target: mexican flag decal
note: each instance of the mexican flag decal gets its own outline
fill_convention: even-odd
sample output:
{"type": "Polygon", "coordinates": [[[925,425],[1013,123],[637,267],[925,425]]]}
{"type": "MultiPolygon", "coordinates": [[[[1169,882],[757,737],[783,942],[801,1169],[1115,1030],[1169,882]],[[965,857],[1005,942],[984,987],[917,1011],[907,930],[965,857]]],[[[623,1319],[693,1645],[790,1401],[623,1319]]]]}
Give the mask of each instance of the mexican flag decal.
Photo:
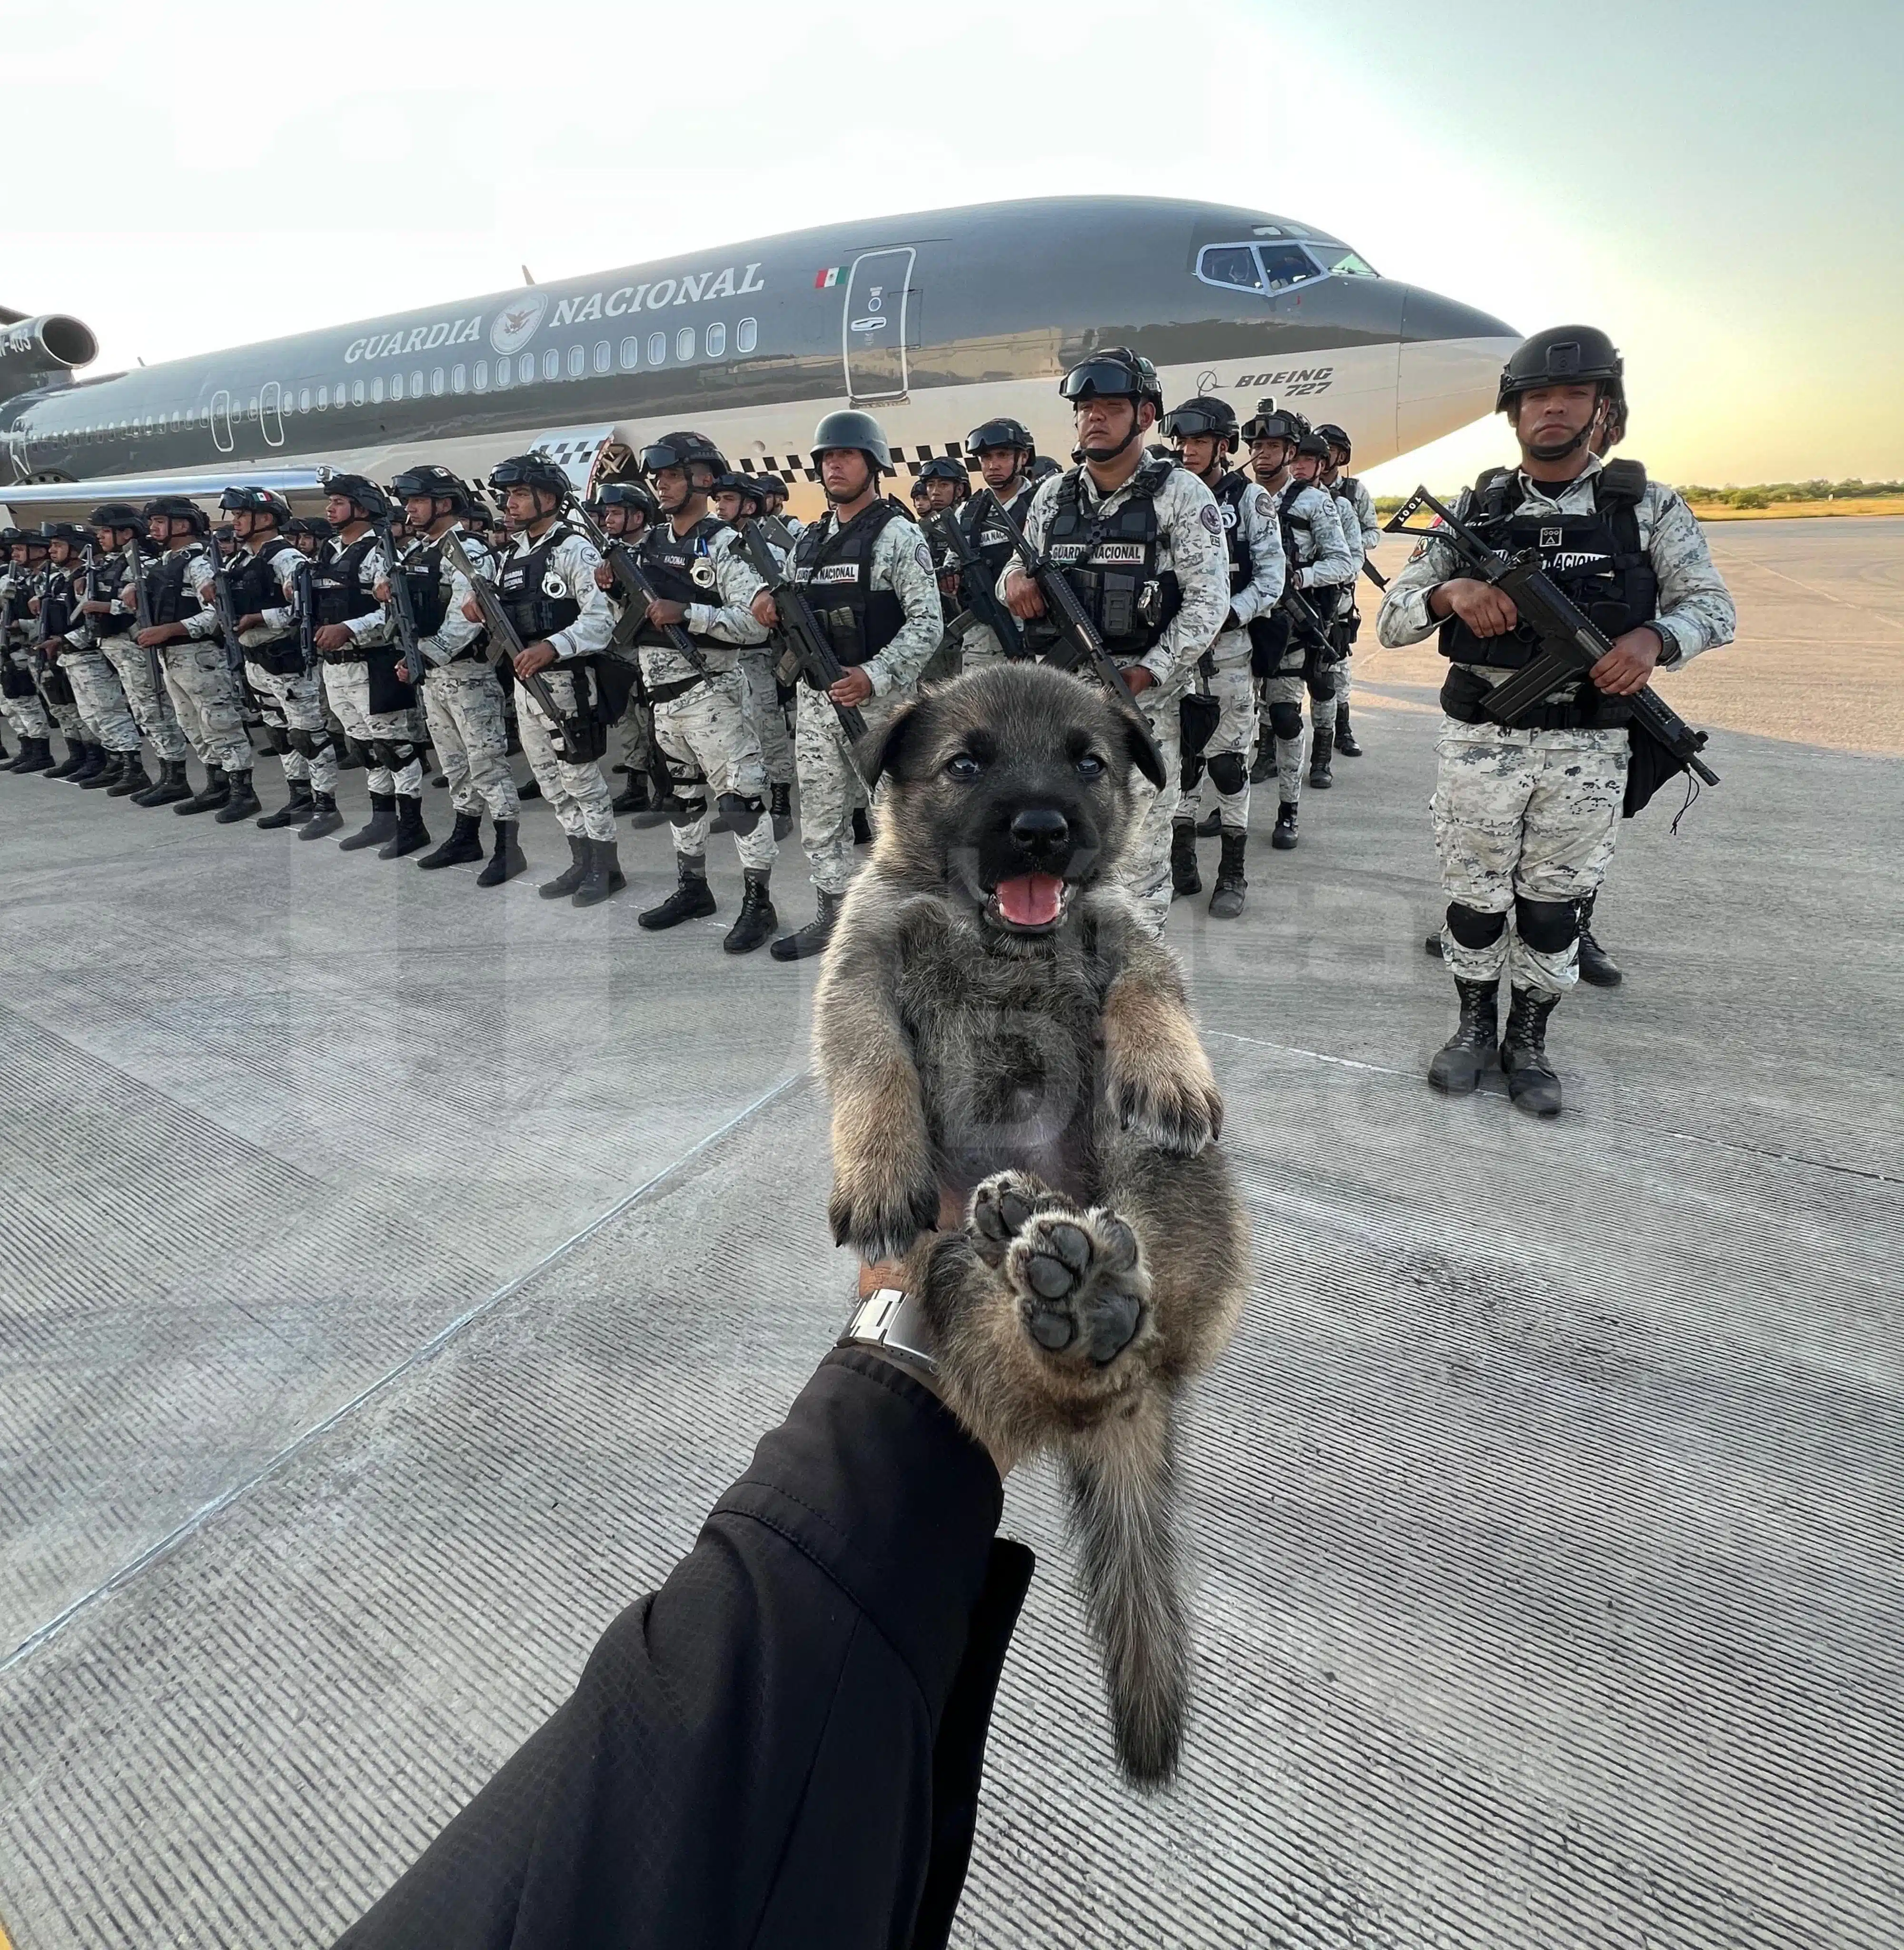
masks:
{"type": "Polygon", "coordinates": [[[824,269],[817,273],[814,279],[814,288],[822,289],[832,288],[838,285],[845,276],[846,266],[835,266],[824,269]]]}

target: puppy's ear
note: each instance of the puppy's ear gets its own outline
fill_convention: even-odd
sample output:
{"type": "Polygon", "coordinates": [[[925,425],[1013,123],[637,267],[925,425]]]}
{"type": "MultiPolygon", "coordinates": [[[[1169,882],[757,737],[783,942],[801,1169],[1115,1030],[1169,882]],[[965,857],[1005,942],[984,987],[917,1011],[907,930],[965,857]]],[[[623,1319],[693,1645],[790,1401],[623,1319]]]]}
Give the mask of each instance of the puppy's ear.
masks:
{"type": "Polygon", "coordinates": [[[1119,712],[1123,724],[1128,753],[1134,766],[1161,793],[1165,787],[1168,776],[1162,752],[1135,706],[1119,712]]]}
{"type": "Polygon", "coordinates": [[[868,737],[858,754],[867,787],[874,786],[882,773],[900,776],[907,752],[916,744],[923,728],[925,707],[922,701],[915,701],[902,709],[891,721],[882,737],[868,737]]]}

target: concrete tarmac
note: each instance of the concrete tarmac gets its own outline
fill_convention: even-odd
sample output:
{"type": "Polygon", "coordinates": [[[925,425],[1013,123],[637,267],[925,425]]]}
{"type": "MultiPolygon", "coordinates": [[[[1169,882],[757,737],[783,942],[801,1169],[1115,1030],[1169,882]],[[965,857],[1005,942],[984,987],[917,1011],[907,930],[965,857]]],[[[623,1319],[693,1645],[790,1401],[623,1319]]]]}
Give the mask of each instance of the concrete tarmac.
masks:
{"type": "MultiPolygon", "coordinates": [[[[1185,1462],[1199,1588],[1196,1718],[1181,1785],[1142,1801],[1114,1774],[1052,1480],[1037,1466],[1012,1479],[1005,1523],[1040,1559],[996,1716],[978,1843],[956,1942],[967,1946],[1893,1946],[1904,1884],[1904,981],[1897,968],[1904,802],[1895,758],[1721,730],[1707,754],[1723,778],[1669,835],[1675,793],[1623,830],[1600,918],[1626,984],[1567,998],[1550,1036],[1570,1096],[1557,1123],[1520,1117],[1498,1088],[1449,1104],[1421,1076],[1453,1017],[1451,983],[1420,944],[1439,912],[1425,808],[1433,778],[1432,671],[1371,656],[1356,716],[1368,755],[1304,803],[1301,848],[1273,854],[1260,798],[1246,915],[1227,925],[1181,902],[1171,923],[1230,1108],[1227,1139],[1255,1215],[1258,1280],[1235,1347],[1196,1394],[1185,1462]]],[[[719,917],[656,938],[634,924],[670,883],[665,833],[624,836],[630,892],[582,914],[534,893],[565,851],[546,809],[524,822],[535,874],[490,892],[445,874],[0,776],[0,1920],[18,1947],[322,1944],[372,1899],[568,1689],[607,1621],[663,1575],[838,1331],[851,1273],[826,1235],[826,1114],[807,1051],[814,969],[721,955],[740,874],[714,842],[719,917]]],[[[1678,681],[1756,656],[1764,575],[1739,575],[1744,640],[1678,681]]],[[[776,876],[784,918],[804,919],[810,895],[791,851],[776,876]]],[[[1786,525],[1751,524],[1715,539],[1775,552],[1786,525]]],[[[1820,628],[1848,659],[1867,625],[1851,609],[1820,628]]],[[[1766,552],[1754,560],[1834,588],[1818,562],[1766,552]]],[[[1903,525],[1806,524],[1822,544],[1903,525]]]]}

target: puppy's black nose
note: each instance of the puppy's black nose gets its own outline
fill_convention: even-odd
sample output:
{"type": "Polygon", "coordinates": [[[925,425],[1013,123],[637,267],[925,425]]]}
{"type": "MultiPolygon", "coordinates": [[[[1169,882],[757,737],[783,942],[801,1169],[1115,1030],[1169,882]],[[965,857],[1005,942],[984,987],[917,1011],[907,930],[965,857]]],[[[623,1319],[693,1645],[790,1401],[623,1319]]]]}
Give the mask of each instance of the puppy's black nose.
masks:
{"type": "Polygon", "coordinates": [[[1070,837],[1068,822],[1063,813],[1055,808],[1024,808],[1013,815],[1010,829],[1013,843],[1022,852],[1048,856],[1064,848],[1070,837]]]}

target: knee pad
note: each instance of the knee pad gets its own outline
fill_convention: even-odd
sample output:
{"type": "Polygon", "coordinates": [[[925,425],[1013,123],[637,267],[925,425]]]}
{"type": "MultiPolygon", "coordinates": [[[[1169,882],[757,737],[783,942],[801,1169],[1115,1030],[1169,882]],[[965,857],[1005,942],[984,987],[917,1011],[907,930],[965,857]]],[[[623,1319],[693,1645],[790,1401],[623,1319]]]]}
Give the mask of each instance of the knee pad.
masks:
{"type": "Polygon", "coordinates": [[[389,769],[394,769],[394,762],[391,757],[392,746],[388,741],[381,739],[372,739],[365,748],[370,763],[375,767],[389,769]]]}
{"type": "Polygon", "coordinates": [[[674,800],[672,823],[679,825],[689,825],[695,823],[705,816],[708,811],[708,803],[705,796],[689,798],[680,796],[678,787],[674,800]]]}
{"type": "Polygon", "coordinates": [[[1448,928],[1455,941],[1462,946],[1477,950],[1490,945],[1500,939],[1506,927],[1505,913],[1481,911],[1458,902],[1450,902],[1446,911],[1448,928]]]}
{"type": "Polygon", "coordinates": [[[1271,704],[1269,708],[1270,722],[1274,735],[1280,740],[1293,742],[1301,739],[1303,729],[1303,714],[1299,703],[1280,702],[1271,704]]]}
{"type": "Polygon", "coordinates": [[[1563,954],[1576,939],[1579,930],[1578,911],[1574,903],[1537,901],[1517,896],[1515,905],[1517,930],[1524,945],[1541,954],[1563,954]]]}
{"type": "Polygon", "coordinates": [[[1333,664],[1315,678],[1306,681],[1309,696],[1317,705],[1333,702],[1335,695],[1333,671],[1333,664]]]}
{"type": "Polygon", "coordinates": [[[281,756],[291,748],[290,741],[284,728],[280,725],[266,723],[264,729],[269,747],[272,752],[281,756]]]}
{"type": "Polygon", "coordinates": [[[1242,791],[1247,782],[1248,773],[1245,755],[1233,752],[1216,755],[1208,760],[1208,769],[1212,782],[1220,793],[1231,796],[1242,791]]]}
{"type": "Polygon", "coordinates": [[[765,809],[764,801],[757,797],[745,797],[731,792],[719,794],[717,805],[730,830],[738,837],[748,836],[758,824],[765,809]]]}

